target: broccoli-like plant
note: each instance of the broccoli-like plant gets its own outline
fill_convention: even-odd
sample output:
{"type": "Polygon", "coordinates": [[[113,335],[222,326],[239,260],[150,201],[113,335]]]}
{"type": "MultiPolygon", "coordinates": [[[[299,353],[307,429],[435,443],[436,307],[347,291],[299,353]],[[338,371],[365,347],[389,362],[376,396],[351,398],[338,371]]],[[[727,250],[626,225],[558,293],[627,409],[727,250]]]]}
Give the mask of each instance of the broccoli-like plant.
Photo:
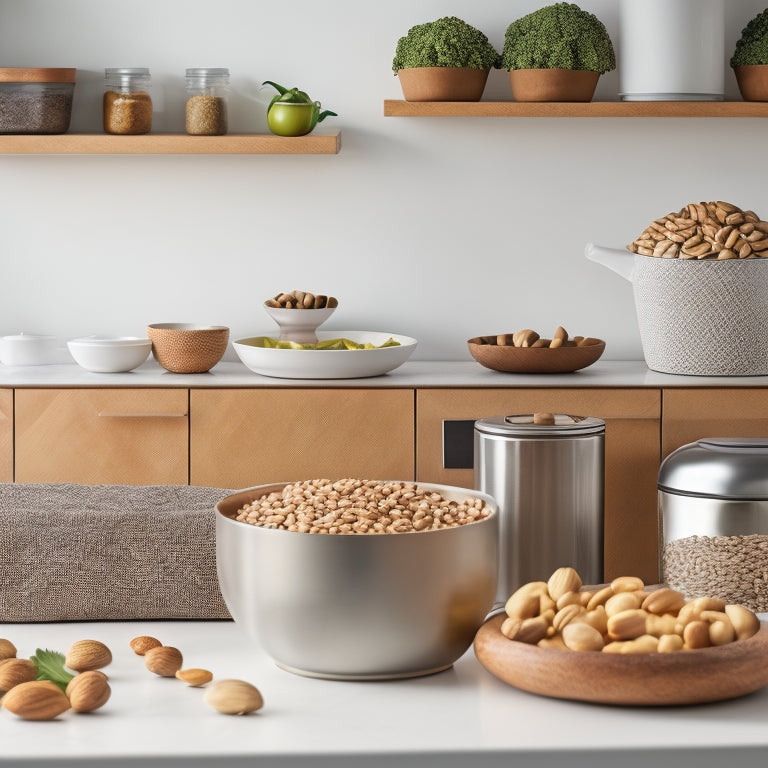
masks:
{"type": "Polygon", "coordinates": [[[596,71],[602,74],[616,68],[615,52],[609,35],[603,23],[593,14],[583,10],[573,3],[559,2],[535,11],[511,23],[505,32],[505,41],[500,65],[507,70],[524,69],[560,69],[596,71]]]}
{"type": "Polygon", "coordinates": [[[457,17],[444,17],[435,21],[417,25],[411,28],[406,35],[398,40],[392,66],[394,72],[403,69],[427,67],[444,67],[486,69],[499,68],[499,54],[490,43],[486,35],[457,17]]]}
{"type": "Polygon", "coordinates": [[[731,67],[768,64],[768,7],[749,22],[742,31],[741,35],[736,44],[730,63],[731,67]]]}

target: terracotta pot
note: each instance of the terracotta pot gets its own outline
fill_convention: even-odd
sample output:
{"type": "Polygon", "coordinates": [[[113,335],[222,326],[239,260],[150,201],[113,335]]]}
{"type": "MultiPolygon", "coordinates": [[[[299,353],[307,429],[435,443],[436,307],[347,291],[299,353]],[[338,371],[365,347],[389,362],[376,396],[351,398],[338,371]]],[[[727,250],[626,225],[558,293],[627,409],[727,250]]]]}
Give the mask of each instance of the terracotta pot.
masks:
{"type": "Polygon", "coordinates": [[[549,101],[572,102],[590,102],[594,94],[600,74],[600,72],[585,70],[547,69],[519,69],[509,71],[512,92],[514,100],[522,102],[544,102],[549,101]]]}
{"type": "Polygon", "coordinates": [[[768,101],[768,65],[746,65],[733,67],[739,89],[743,99],[747,101],[768,101]]]}
{"type": "Polygon", "coordinates": [[[487,69],[444,67],[404,68],[397,72],[405,99],[409,101],[479,101],[482,96],[489,72],[487,69]]]}

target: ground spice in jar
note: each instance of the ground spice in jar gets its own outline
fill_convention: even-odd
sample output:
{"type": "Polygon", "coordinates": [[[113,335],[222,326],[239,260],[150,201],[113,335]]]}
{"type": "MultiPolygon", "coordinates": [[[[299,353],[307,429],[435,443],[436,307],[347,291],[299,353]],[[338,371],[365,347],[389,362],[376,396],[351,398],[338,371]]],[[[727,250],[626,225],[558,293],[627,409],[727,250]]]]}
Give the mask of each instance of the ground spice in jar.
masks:
{"type": "Polygon", "coordinates": [[[186,132],[191,135],[225,135],[228,129],[227,120],[227,108],[226,99],[221,97],[207,94],[198,94],[189,97],[186,102],[186,132]]]}
{"type": "Polygon", "coordinates": [[[122,93],[114,91],[105,91],[104,96],[104,131],[113,134],[128,134],[135,135],[148,133],[151,129],[152,121],[152,101],[148,93],[140,91],[128,93],[122,93]]]}
{"type": "Polygon", "coordinates": [[[663,580],[670,587],[686,595],[689,599],[699,596],[715,596],[729,603],[740,604],[756,612],[768,612],[768,535],[753,534],[741,536],[718,536],[712,537],[695,535],[671,541],[665,544],[662,555],[663,580]]]}

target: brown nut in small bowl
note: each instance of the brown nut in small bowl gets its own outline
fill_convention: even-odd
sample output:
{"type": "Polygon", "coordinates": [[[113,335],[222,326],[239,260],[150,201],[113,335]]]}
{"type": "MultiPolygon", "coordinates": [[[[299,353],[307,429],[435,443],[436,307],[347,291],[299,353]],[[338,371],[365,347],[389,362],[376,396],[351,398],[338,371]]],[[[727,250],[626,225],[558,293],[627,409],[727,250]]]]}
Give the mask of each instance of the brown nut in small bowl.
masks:
{"type": "Polygon", "coordinates": [[[601,339],[576,337],[576,342],[563,343],[558,346],[516,346],[512,344],[497,344],[498,336],[479,336],[468,340],[468,348],[473,358],[484,367],[501,372],[526,373],[565,373],[579,370],[596,362],[604,352],[605,342],[601,339]]]}
{"type": "Polygon", "coordinates": [[[198,373],[207,372],[221,360],[226,350],[229,338],[229,328],[225,326],[203,325],[188,323],[158,323],[149,325],[145,328],[147,336],[152,342],[152,353],[157,362],[168,371],[176,373],[198,373]]]}

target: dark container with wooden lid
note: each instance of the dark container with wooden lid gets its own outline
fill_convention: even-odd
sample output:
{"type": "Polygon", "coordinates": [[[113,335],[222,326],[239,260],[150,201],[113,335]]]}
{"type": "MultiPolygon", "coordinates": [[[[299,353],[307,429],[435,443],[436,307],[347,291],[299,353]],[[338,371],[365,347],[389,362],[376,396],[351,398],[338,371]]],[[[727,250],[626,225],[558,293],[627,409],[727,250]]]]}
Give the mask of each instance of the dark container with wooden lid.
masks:
{"type": "Polygon", "coordinates": [[[76,77],[76,68],[17,68],[0,68],[0,134],[65,134],[69,128],[76,77]]]}

